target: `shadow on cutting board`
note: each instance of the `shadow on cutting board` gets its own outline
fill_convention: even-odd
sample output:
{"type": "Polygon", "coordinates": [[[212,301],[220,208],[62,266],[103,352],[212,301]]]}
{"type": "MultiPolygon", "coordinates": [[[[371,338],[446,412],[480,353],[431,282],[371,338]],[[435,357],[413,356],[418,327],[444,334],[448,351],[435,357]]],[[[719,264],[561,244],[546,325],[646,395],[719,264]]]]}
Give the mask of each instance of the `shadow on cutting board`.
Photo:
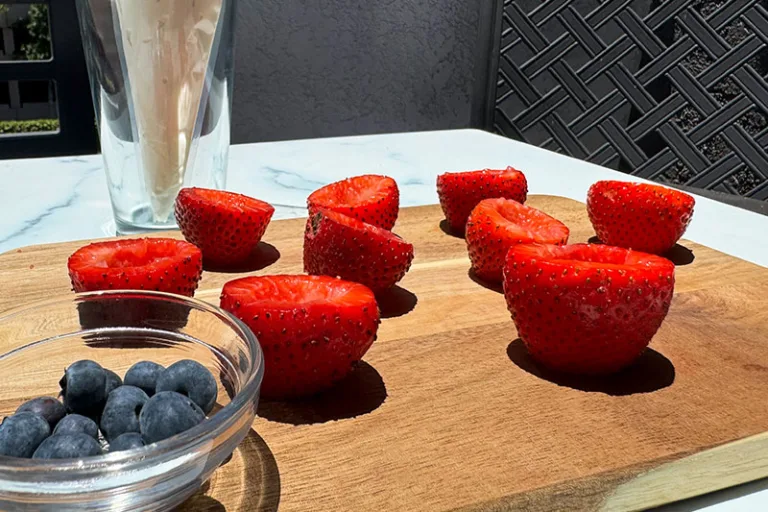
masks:
{"type": "Polygon", "coordinates": [[[221,511],[238,512],[273,512],[278,510],[281,491],[281,484],[277,463],[270,449],[262,438],[252,428],[243,441],[236,449],[232,457],[223,463],[213,474],[210,480],[202,485],[196,493],[176,509],[177,512],[217,512],[221,511]],[[226,507],[220,500],[227,502],[226,507]]]}
{"type": "MultiPolygon", "coordinates": [[[[210,485],[211,480],[207,480],[196,493],[175,509],[177,512],[190,511],[194,510],[197,511],[211,512],[226,511],[226,507],[217,499],[206,494],[210,491],[211,483],[210,485]]],[[[211,479],[215,479],[214,475],[211,479]]]]}
{"type": "Polygon", "coordinates": [[[451,229],[446,219],[443,219],[439,225],[440,229],[446,234],[455,238],[464,239],[464,233],[457,232],[451,229]]]}
{"type": "Polygon", "coordinates": [[[368,363],[360,361],[350,374],[332,388],[313,397],[289,401],[272,401],[262,400],[257,411],[258,416],[272,421],[297,425],[306,425],[351,418],[370,413],[379,407],[386,400],[387,394],[385,383],[379,373],[368,363]]]}
{"type": "Polygon", "coordinates": [[[673,248],[663,255],[665,257],[671,261],[677,266],[682,266],[690,264],[695,260],[695,256],[693,252],[689,249],[677,243],[673,248]]]}
{"type": "MultiPolygon", "coordinates": [[[[683,266],[691,264],[696,259],[693,251],[683,246],[678,243],[662,256],[673,262],[677,266],[683,266]]],[[[586,241],[591,244],[602,244],[602,241],[597,236],[593,236],[586,241]]]]}
{"type": "Polygon", "coordinates": [[[396,285],[394,287],[380,292],[376,294],[376,300],[379,307],[381,318],[393,318],[403,316],[412,311],[415,307],[418,301],[417,296],[408,290],[396,285]]]}
{"type": "Polygon", "coordinates": [[[652,349],[647,349],[634,364],[616,374],[604,376],[578,376],[559,373],[544,368],[533,360],[526,349],[522,340],[518,338],[509,344],[507,348],[507,354],[511,361],[521,369],[530,374],[558,385],[588,392],[598,392],[613,396],[624,396],[634,394],[654,392],[669,386],[675,381],[675,368],[671,361],[658,352],[652,349]]]}
{"type": "Polygon", "coordinates": [[[204,263],[204,271],[227,273],[240,273],[251,272],[261,270],[273,264],[279,259],[281,255],[278,249],[272,245],[264,242],[260,242],[246,261],[235,266],[225,267],[218,267],[215,265],[209,265],[204,263]]]}
{"type": "Polygon", "coordinates": [[[494,283],[484,280],[477,276],[477,275],[471,267],[468,271],[468,275],[471,280],[477,284],[485,288],[498,293],[503,294],[503,287],[501,283],[494,283]]]}
{"type": "MultiPolygon", "coordinates": [[[[93,330],[117,327],[151,328],[177,332],[186,327],[191,308],[182,302],[159,301],[151,297],[126,299],[115,293],[112,298],[86,297],[78,299],[77,308],[80,325],[83,330],[93,330]]],[[[84,334],[83,338],[88,346],[94,348],[157,348],[157,344],[147,341],[145,336],[137,336],[131,331],[121,332],[111,331],[107,334],[97,332],[84,334]]]]}

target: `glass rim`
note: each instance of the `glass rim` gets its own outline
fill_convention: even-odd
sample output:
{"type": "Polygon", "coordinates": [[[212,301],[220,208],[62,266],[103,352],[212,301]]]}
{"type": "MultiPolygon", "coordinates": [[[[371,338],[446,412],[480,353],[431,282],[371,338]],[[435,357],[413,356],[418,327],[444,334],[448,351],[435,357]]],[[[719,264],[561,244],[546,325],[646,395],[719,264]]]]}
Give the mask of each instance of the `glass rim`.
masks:
{"type": "Polygon", "coordinates": [[[80,459],[55,459],[47,460],[10,457],[0,455],[0,474],[4,480],[27,480],[28,474],[38,471],[50,474],[77,474],[81,478],[93,471],[102,471],[108,466],[119,466],[120,471],[126,471],[137,465],[144,467],[156,460],[171,459],[183,453],[189,453],[191,448],[224,431],[242,415],[244,407],[254,399],[260,387],[264,373],[264,357],[259,343],[254,333],[241,321],[230,313],[216,306],[194,298],[163,292],[136,290],[106,290],[101,291],[77,293],[29,303],[23,306],[0,312],[0,325],[8,319],[37,310],[47,305],[71,302],[76,304],[87,300],[116,298],[145,299],[177,302],[215,316],[230,327],[244,342],[252,358],[252,367],[247,379],[238,393],[233,396],[230,402],[210,417],[193,428],[164,440],[139,448],[80,459]]]}

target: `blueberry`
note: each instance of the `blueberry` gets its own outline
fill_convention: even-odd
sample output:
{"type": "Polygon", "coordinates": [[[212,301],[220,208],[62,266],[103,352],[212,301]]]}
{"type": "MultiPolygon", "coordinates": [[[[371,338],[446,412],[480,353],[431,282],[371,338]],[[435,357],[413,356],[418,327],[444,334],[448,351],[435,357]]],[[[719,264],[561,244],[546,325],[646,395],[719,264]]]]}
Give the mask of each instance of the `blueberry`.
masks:
{"type": "Polygon", "coordinates": [[[64,398],[64,404],[69,412],[97,418],[100,414],[106,399],[106,389],[107,373],[99,364],[88,360],[82,360],[74,363],[66,369],[64,377],[60,380],[60,384],[64,398]]]}
{"type": "Polygon", "coordinates": [[[181,394],[170,391],[156,393],[144,406],[139,417],[141,433],[146,444],[157,442],[187,430],[202,422],[205,418],[203,411],[189,398],[181,394]]]}
{"type": "Polygon", "coordinates": [[[48,422],[52,430],[56,425],[66,414],[66,410],[63,404],[55,398],[51,397],[40,397],[28,401],[21,405],[16,411],[16,413],[25,412],[31,412],[37,414],[42,417],[48,422]]]}
{"type": "Polygon", "coordinates": [[[86,434],[94,439],[98,439],[98,426],[91,418],[76,414],[70,414],[61,419],[53,431],[53,435],[63,435],[86,434]]]}
{"type": "Polygon", "coordinates": [[[123,385],[122,379],[114,372],[105,368],[106,376],[106,383],[105,390],[107,397],[114,389],[123,385]]]}
{"type": "Polygon", "coordinates": [[[50,435],[50,427],[47,421],[41,416],[32,412],[21,412],[5,418],[0,426],[0,455],[29,458],[43,441],[50,435]]]}
{"type": "Polygon", "coordinates": [[[95,439],[87,434],[79,433],[80,434],[62,435],[54,435],[43,441],[34,453],[33,459],[67,459],[80,458],[101,455],[102,451],[101,447],[95,439]]]}
{"type": "Polygon", "coordinates": [[[145,446],[141,433],[130,432],[121,435],[114,439],[109,445],[109,451],[114,452],[133,449],[145,446]]]}
{"type": "Polygon", "coordinates": [[[101,431],[106,439],[110,441],[125,433],[140,432],[139,415],[144,405],[149,399],[146,393],[137,387],[126,385],[117,388],[110,393],[103,411],[100,422],[101,431]]]}
{"type": "Polygon", "coordinates": [[[181,360],[171,365],[158,376],[156,388],[156,392],[167,391],[174,391],[189,397],[194,402],[207,414],[212,410],[217,398],[217,383],[210,371],[198,362],[191,360],[181,360]]]}
{"type": "Polygon", "coordinates": [[[164,371],[164,367],[156,363],[149,361],[142,361],[135,364],[126,372],[125,377],[124,384],[137,387],[143,390],[150,398],[155,392],[156,382],[159,374],[164,371]]]}

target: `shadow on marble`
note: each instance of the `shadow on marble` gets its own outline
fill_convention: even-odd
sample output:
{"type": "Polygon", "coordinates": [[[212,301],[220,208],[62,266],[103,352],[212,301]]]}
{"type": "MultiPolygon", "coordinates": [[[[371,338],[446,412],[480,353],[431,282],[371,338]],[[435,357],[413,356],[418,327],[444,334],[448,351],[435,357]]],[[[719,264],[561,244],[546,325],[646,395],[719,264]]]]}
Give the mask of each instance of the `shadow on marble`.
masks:
{"type": "Polygon", "coordinates": [[[393,318],[406,315],[413,310],[418,302],[417,296],[408,290],[396,285],[392,288],[376,294],[376,299],[380,310],[381,318],[393,318]]]}
{"type": "Polygon", "coordinates": [[[262,418],[272,421],[294,425],[308,425],[352,418],[370,413],[383,404],[387,397],[387,391],[384,381],[376,369],[364,361],[359,361],[346,377],[330,389],[312,397],[288,401],[275,401],[261,400],[257,413],[262,418]]]}
{"type": "Polygon", "coordinates": [[[224,273],[243,273],[261,270],[273,264],[278,261],[281,255],[278,249],[269,243],[260,242],[245,262],[232,266],[221,266],[204,264],[204,271],[224,273]]]}

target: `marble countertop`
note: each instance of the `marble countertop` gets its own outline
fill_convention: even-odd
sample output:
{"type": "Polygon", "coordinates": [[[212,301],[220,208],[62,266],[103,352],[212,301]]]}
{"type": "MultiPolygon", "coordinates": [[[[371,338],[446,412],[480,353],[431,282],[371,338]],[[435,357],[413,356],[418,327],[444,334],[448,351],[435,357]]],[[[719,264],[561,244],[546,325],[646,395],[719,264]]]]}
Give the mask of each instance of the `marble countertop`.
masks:
{"type": "MultiPolygon", "coordinates": [[[[267,200],[276,206],[275,219],[305,216],[305,201],[309,193],[327,183],[360,173],[383,173],[397,179],[401,192],[401,205],[406,206],[436,203],[435,178],[441,172],[512,165],[524,171],[528,179],[530,193],[561,195],[584,202],[589,185],[600,179],[628,179],[626,175],[578,160],[477,130],[449,131],[350,137],[240,145],[232,147],[226,188],[267,200]]],[[[0,160],[0,201],[4,214],[0,220],[0,252],[28,245],[110,236],[115,234],[101,157],[93,156],[16,160],[0,160]]],[[[694,218],[686,234],[686,238],[768,267],[768,239],[753,234],[768,232],[768,218],[704,198],[698,198],[694,218]]]]}
{"type": "MultiPolygon", "coordinates": [[[[304,216],[306,196],[320,186],[355,174],[378,173],[390,175],[397,180],[401,191],[401,206],[437,203],[435,179],[442,172],[512,165],[524,171],[528,179],[530,194],[560,195],[584,202],[589,185],[600,179],[629,179],[626,175],[591,164],[477,130],[448,131],[335,138],[232,146],[227,189],[267,200],[276,206],[275,219],[304,216]]],[[[17,160],[0,160],[0,202],[4,214],[0,220],[0,253],[29,245],[115,235],[101,157],[95,156],[17,160]]],[[[768,218],[698,196],[694,218],[684,237],[749,261],[768,267],[768,239],[755,233],[768,233],[768,218]]],[[[768,510],[768,485],[765,480],[664,507],[666,511],[709,510],[768,510]]]]}

